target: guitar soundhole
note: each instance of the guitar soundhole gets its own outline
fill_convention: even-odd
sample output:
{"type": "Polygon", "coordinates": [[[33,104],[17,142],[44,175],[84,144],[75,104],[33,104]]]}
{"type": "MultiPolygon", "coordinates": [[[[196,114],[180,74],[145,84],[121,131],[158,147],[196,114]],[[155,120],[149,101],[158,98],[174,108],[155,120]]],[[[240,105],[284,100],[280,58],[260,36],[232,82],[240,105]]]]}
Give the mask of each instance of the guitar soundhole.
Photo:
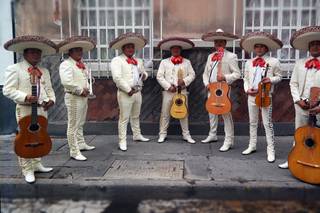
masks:
{"type": "Polygon", "coordinates": [[[181,106],[183,103],[184,102],[180,99],[177,99],[176,98],[175,103],[177,106],[181,106]]]}
{"type": "Polygon", "coordinates": [[[310,148],[314,147],[315,143],[313,139],[311,138],[309,138],[305,140],[305,145],[310,148]]]}
{"type": "Polygon", "coordinates": [[[222,90],[218,89],[217,91],[216,89],[216,96],[221,96],[222,94],[222,90]]]}
{"type": "Polygon", "coordinates": [[[29,130],[33,132],[39,130],[39,125],[37,124],[31,124],[29,128],[29,130]]]}

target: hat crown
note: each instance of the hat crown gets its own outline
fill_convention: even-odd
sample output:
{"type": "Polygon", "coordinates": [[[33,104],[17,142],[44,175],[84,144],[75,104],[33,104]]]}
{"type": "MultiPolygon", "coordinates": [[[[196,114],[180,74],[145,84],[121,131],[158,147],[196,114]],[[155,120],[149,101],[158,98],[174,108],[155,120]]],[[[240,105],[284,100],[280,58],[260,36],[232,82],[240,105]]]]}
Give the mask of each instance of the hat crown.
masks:
{"type": "Polygon", "coordinates": [[[224,31],[220,28],[215,31],[218,33],[223,33],[224,31]]]}

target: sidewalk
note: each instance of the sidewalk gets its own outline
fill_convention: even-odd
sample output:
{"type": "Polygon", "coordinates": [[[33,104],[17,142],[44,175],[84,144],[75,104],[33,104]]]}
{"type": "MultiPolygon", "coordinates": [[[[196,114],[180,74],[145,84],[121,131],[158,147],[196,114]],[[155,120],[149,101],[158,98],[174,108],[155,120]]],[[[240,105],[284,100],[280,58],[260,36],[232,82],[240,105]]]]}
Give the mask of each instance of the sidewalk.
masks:
{"type": "Polygon", "coordinates": [[[197,144],[189,144],[181,140],[180,136],[169,136],[166,143],[158,144],[156,136],[150,136],[151,142],[133,142],[130,135],[128,142],[128,152],[123,152],[117,149],[117,135],[91,135],[86,137],[86,142],[97,147],[94,151],[82,152],[89,160],[81,162],[70,159],[66,138],[53,138],[53,148],[51,154],[43,158],[43,164],[54,168],[53,173],[43,174],[36,174],[37,180],[35,184],[26,184],[20,173],[17,160],[13,150],[12,143],[13,137],[0,138],[0,171],[1,197],[8,198],[21,198],[80,199],[106,199],[115,200],[124,198],[129,200],[158,199],[170,199],[189,198],[233,200],[237,199],[244,200],[317,200],[320,196],[320,187],[303,183],[292,177],[289,171],[278,169],[277,165],[285,160],[292,144],[292,137],[276,137],[276,151],[277,159],[275,163],[268,163],[266,159],[266,143],[264,137],[259,137],[258,149],[256,153],[248,156],[241,156],[241,152],[248,146],[248,136],[236,136],[235,147],[231,150],[224,153],[218,151],[223,141],[223,137],[219,137],[219,142],[207,144],[199,143],[206,136],[194,136],[197,144]]]}

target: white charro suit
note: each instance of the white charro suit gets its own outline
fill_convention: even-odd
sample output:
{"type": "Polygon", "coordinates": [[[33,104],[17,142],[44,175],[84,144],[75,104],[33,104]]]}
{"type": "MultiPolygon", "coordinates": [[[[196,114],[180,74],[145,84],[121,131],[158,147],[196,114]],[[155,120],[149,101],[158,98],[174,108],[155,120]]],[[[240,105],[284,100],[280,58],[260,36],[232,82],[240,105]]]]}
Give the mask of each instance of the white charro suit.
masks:
{"type": "MultiPolygon", "coordinates": [[[[309,57],[307,58],[298,60],[295,65],[292,74],[290,82],[290,87],[291,93],[293,100],[294,103],[298,102],[300,100],[308,99],[310,95],[310,88],[313,87],[320,87],[320,71],[315,69],[316,68],[310,69],[305,68],[305,63],[309,60],[313,58],[314,57],[309,57]]],[[[294,104],[295,109],[295,129],[296,129],[307,124],[309,115],[308,110],[304,110],[301,108],[296,104],[294,104]]],[[[319,120],[319,114],[316,119],[319,120]]],[[[320,60],[320,56],[316,59],[320,60]]]]}
{"type": "MultiPolygon", "coordinates": [[[[227,84],[232,84],[235,80],[239,79],[241,75],[240,70],[238,66],[237,58],[236,54],[230,52],[225,49],[224,54],[221,62],[222,64],[222,72],[226,79],[227,84]]],[[[234,141],[234,126],[231,113],[230,111],[229,113],[222,115],[224,122],[225,139],[224,144],[232,145],[234,141]]],[[[212,67],[214,62],[211,61],[212,56],[217,52],[214,52],[208,56],[204,72],[203,73],[203,82],[206,88],[209,83],[215,82],[216,75],[212,75],[213,78],[209,79],[212,67]]],[[[216,137],[217,133],[218,121],[218,115],[211,114],[209,113],[210,124],[210,128],[209,135],[210,136],[216,137]]],[[[217,67],[216,65],[213,73],[217,73],[217,67]]]]}
{"type": "MultiPolygon", "coordinates": [[[[171,60],[171,58],[168,58],[161,61],[157,74],[157,80],[161,86],[164,90],[162,93],[163,96],[160,120],[160,129],[159,136],[166,137],[170,119],[170,108],[172,103],[172,99],[175,94],[167,90],[173,85],[177,87],[178,85],[178,71],[179,69],[183,70],[183,80],[187,88],[195,78],[195,73],[189,60],[184,58],[181,64],[174,65],[171,60]]],[[[180,124],[182,129],[182,133],[185,138],[190,136],[188,125],[188,115],[184,119],[180,119],[180,124]]],[[[182,89],[181,93],[187,96],[187,89],[182,89]]]]}
{"type": "MultiPolygon", "coordinates": [[[[249,60],[245,63],[244,78],[244,89],[246,93],[250,89],[258,89],[258,84],[262,79],[261,75],[265,73],[265,68],[257,67],[253,67],[253,62],[257,57],[249,60]]],[[[249,147],[254,150],[256,149],[257,139],[257,132],[259,116],[259,107],[256,106],[255,101],[255,96],[248,95],[248,106],[250,125],[250,136],[249,147]]],[[[267,107],[262,107],[261,111],[263,123],[265,129],[268,148],[267,146],[268,153],[274,153],[274,135],[272,119],[272,102],[271,105],[267,107]]],[[[270,78],[272,84],[270,93],[271,101],[272,99],[272,94],[274,89],[274,85],[280,82],[282,77],[279,60],[275,58],[267,56],[262,56],[266,64],[269,64],[269,69],[266,76],[270,78]]]]}
{"type": "Polygon", "coordinates": [[[111,68],[113,80],[118,88],[117,94],[117,98],[119,106],[120,111],[118,125],[119,143],[127,144],[126,143],[127,126],[130,118],[130,122],[133,134],[133,138],[137,138],[141,136],[140,122],[139,119],[142,101],[141,91],[136,92],[131,96],[128,95],[132,88],[136,86],[138,82],[135,79],[135,71],[138,71],[140,75],[145,75],[144,81],[148,75],[144,68],[143,61],[140,59],[136,59],[138,63],[137,65],[130,64],[126,61],[127,57],[123,54],[120,55],[112,59],[111,64],[111,68]]]}
{"type": "MultiPolygon", "coordinates": [[[[16,119],[18,123],[21,118],[26,116],[31,115],[31,108],[30,104],[26,103],[25,100],[27,96],[32,94],[31,89],[30,75],[28,72],[28,68],[32,66],[25,60],[13,65],[7,67],[5,74],[5,81],[3,89],[3,94],[7,97],[13,100],[16,104],[16,119]]],[[[50,75],[49,71],[43,67],[38,67],[42,73],[40,80],[40,92],[39,97],[38,104],[42,104],[42,102],[47,102],[51,99],[55,103],[55,96],[54,91],[51,84],[50,75]]],[[[27,159],[18,157],[19,163],[21,167],[23,175],[25,175],[29,172],[34,172],[38,165],[39,167],[41,159],[39,158],[27,159]]],[[[47,113],[42,107],[38,107],[37,114],[47,117],[47,113]]]]}
{"type": "Polygon", "coordinates": [[[83,128],[86,118],[88,106],[87,102],[88,98],[81,96],[84,88],[88,88],[88,72],[87,68],[81,70],[76,64],[78,63],[70,57],[60,64],[59,71],[61,82],[64,87],[65,91],[65,103],[67,107],[68,118],[67,137],[69,147],[70,151],[70,156],[74,157],[80,154],[81,149],[86,146],[85,140],[83,134],[83,128]]]}

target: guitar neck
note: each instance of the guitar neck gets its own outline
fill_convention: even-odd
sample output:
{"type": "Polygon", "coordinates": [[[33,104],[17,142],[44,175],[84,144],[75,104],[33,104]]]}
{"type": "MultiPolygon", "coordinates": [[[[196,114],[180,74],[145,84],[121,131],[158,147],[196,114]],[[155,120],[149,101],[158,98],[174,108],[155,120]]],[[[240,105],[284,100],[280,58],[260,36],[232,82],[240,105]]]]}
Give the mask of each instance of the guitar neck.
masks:
{"type": "MultiPolygon", "coordinates": [[[[37,107],[38,103],[36,102],[37,103],[32,103],[31,106],[32,109],[31,114],[31,124],[37,124],[37,118],[38,116],[37,111],[37,107]]],[[[33,85],[32,88],[32,96],[37,96],[37,86],[33,85]]]]}

